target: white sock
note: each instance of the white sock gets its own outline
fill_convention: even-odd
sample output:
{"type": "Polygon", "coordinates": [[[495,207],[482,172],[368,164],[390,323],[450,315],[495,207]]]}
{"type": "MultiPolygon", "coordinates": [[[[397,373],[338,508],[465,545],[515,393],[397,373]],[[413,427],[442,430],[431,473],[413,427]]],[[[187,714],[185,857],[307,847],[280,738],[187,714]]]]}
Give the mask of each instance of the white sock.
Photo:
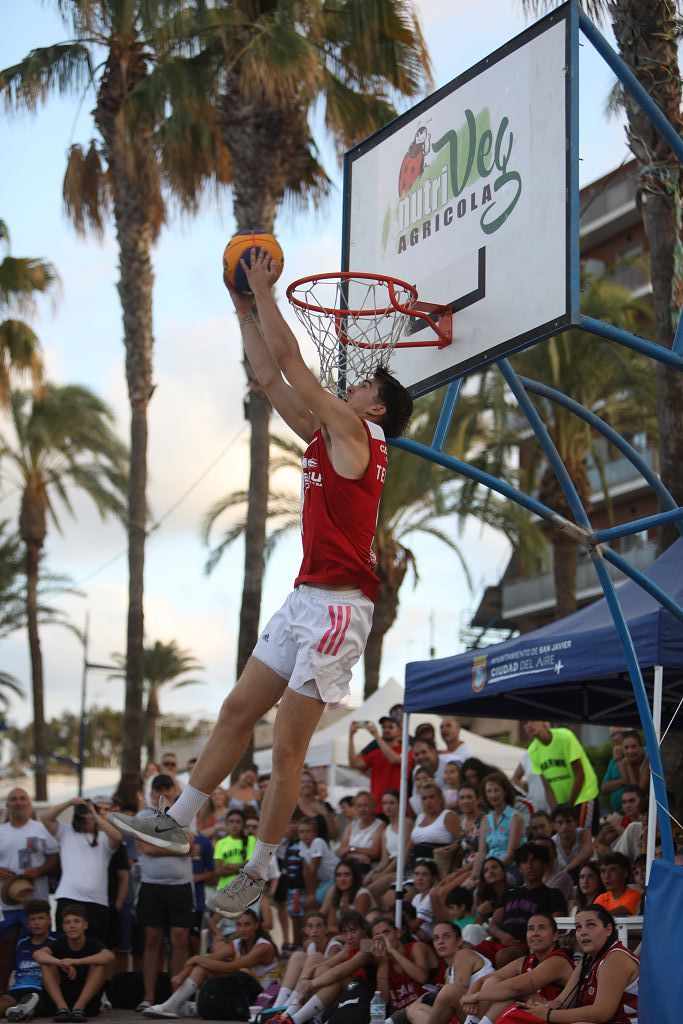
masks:
{"type": "Polygon", "coordinates": [[[313,1018],[317,1013],[323,1009],[325,1005],[318,996],[313,996],[295,1014],[291,1015],[294,1024],[304,1024],[313,1018]]]}
{"type": "Polygon", "coordinates": [[[286,1003],[287,1010],[291,1013],[298,1009],[300,1004],[300,997],[298,992],[295,989],[291,994],[286,1003]]]}
{"type": "Polygon", "coordinates": [[[168,810],[170,815],[177,823],[183,827],[188,828],[191,824],[196,815],[208,799],[209,795],[200,791],[188,783],[179,797],[168,810]]]}
{"type": "Polygon", "coordinates": [[[246,863],[244,867],[244,872],[254,879],[265,879],[267,874],[270,863],[278,848],[279,844],[267,844],[257,838],[254,851],[251,857],[246,863]]]}
{"type": "Polygon", "coordinates": [[[276,1006],[282,1006],[286,1004],[292,992],[291,988],[289,988],[282,986],[279,990],[275,998],[273,1005],[276,1006]]]}
{"type": "Polygon", "coordinates": [[[172,1012],[176,1012],[181,1007],[183,1003],[191,999],[197,990],[197,984],[190,976],[181,983],[176,991],[161,1005],[164,1010],[172,1012]]]}

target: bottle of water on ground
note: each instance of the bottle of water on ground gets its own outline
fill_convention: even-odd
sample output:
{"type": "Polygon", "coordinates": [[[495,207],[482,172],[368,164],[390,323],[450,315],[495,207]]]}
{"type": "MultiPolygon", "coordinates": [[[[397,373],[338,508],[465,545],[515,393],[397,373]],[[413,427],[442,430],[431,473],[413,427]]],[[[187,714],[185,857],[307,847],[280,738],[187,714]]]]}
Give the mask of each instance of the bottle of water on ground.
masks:
{"type": "Polygon", "coordinates": [[[375,991],[375,992],[370,1004],[370,1024],[384,1024],[386,1017],[386,1010],[384,1000],[380,991],[375,991]]]}

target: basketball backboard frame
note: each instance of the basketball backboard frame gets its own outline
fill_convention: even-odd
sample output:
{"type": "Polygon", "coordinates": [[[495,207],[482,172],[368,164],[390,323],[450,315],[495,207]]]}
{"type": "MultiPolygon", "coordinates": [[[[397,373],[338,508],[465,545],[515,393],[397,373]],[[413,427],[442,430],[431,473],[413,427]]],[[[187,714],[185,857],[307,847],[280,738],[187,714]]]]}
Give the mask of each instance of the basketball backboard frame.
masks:
{"type": "MultiPolygon", "coordinates": [[[[414,395],[424,394],[533,343],[575,325],[580,314],[579,287],[578,84],[579,24],[571,3],[564,4],[347,152],[344,160],[342,270],[392,273],[417,285],[421,302],[448,304],[453,312],[453,344],[446,350],[396,351],[391,366],[414,395]],[[453,273],[457,276],[466,261],[467,287],[456,293],[455,283],[447,281],[441,294],[433,281],[429,252],[437,232],[430,236],[413,274],[398,271],[400,260],[388,245],[386,259],[379,258],[379,213],[368,229],[368,222],[391,186],[384,173],[382,161],[391,166],[390,152],[405,151],[405,139],[415,136],[438,117],[449,123],[468,123],[471,144],[474,114],[467,104],[476,88],[495,90],[507,68],[514,67],[519,78],[533,79],[546,51],[554,57],[552,89],[562,124],[549,121],[545,129],[552,146],[552,167],[562,175],[559,184],[548,180],[539,212],[519,206],[504,224],[508,238],[502,243],[482,229],[469,231],[470,249],[453,273]],[[515,245],[532,236],[543,244],[544,223],[558,223],[560,217],[563,238],[550,237],[547,257],[539,251],[535,258],[539,297],[553,291],[546,301],[540,297],[537,319],[532,318],[533,296],[525,303],[523,272],[513,267],[515,245]],[[540,278],[555,261],[561,263],[551,288],[542,284],[540,278]],[[488,298],[491,323],[473,328],[488,298]],[[510,325],[507,329],[504,294],[509,294],[510,325]],[[547,199],[548,214],[541,213],[547,199]]],[[[452,148],[447,187],[451,222],[461,215],[463,200],[454,188],[452,148]]],[[[400,201],[413,200],[423,187],[428,191],[431,180],[424,161],[412,172],[422,169],[400,201]]],[[[529,87],[537,107],[530,107],[528,120],[535,132],[546,106],[529,87]]],[[[522,95],[517,125],[510,118],[509,157],[526,101],[522,95]]],[[[420,323],[409,322],[406,335],[424,339],[430,336],[420,323]]],[[[440,224],[438,213],[431,221],[443,230],[439,243],[444,253],[446,211],[440,224]]],[[[538,183],[541,173],[530,167],[526,190],[538,183]]],[[[434,145],[444,148],[444,138],[458,134],[450,130],[434,145]]],[[[527,276],[527,294],[534,289],[533,275],[527,276]]],[[[493,146],[493,126],[488,131],[493,146]]],[[[495,104],[484,106],[487,114],[495,104]]],[[[386,213],[382,227],[386,235],[386,213]]]]}

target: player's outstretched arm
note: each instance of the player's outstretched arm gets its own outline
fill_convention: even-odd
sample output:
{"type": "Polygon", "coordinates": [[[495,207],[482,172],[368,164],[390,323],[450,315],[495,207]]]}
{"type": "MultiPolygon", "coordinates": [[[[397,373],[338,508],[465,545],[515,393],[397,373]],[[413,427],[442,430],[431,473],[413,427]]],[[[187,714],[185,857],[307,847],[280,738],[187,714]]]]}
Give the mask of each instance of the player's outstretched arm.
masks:
{"type": "Polygon", "coordinates": [[[232,288],[224,277],[224,282],[233,300],[240,325],[244,349],[250,364],[261,386],[275,409],[295,433],[308,443],[317,427],[317,422],[304,401],[283,378],[264,339],[259,323],[253,297],[242,294],[232,288]]]}

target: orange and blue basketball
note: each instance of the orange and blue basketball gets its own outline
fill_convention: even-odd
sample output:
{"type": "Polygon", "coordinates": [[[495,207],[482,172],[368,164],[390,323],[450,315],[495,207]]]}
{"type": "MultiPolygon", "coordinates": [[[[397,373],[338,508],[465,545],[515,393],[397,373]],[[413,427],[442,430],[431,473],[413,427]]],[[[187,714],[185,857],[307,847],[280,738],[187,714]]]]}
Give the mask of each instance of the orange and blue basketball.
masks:
{"type": "Polygon", "coordinates": [[[243,267],[239,261],[243,260],[249,267],[251,264],[251,251],[255,249],[259,251],[263,250],[268,253],[277,268],[277,278],[281,274],[284,263],[284,254],[274,235],[264,232],[248,231],[238,233],[230,240],[225,249],[223,255],[224,281],[237,291],[246,294],[250,294],[249,284],[243,267]]]}

